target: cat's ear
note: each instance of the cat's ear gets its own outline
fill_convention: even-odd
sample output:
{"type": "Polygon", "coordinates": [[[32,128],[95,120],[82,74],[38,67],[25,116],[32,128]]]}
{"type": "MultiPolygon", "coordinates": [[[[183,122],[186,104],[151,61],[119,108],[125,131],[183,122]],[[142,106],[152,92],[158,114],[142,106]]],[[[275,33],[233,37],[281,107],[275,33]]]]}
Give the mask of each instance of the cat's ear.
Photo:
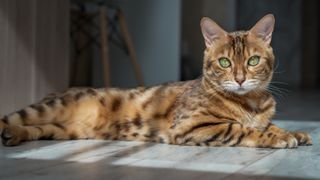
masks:
{"type": "Polygon", "coordinates": [[[207,17],[203,17],[201,20],[200,24],[202,33],[204,38],[205,42],[207,48],[211,47],[216,41],[217,40],[222,38],[226,36],[227,34],[221,27],[212,20],[211,19],[207,17]]]}
{"type": "Polygon", "coordinates": [[[263,41],[269,44],[271,43],[272,35],[274,29],[275,19],[273,15],[272,14],[268,14],[261,19],[251,28],[249,32],[259,38],[262,38],[263,41]]]}

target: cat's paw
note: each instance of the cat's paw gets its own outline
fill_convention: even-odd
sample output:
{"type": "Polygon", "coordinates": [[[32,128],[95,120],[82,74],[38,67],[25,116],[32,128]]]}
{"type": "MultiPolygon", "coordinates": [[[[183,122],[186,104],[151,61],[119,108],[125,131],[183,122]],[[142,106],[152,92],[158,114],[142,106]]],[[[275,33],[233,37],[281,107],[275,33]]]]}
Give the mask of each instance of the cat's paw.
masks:
{"type": "Polygon", "coordinates": [[[4,129],[3,130],[1,134],[2,144],[5,146],[13,146],[17,145],[21,142],[20,129],[18,126],[9,126],[4,129]]]}
{"type": "Polygon", "coordinates": [[[309,146],[307,145],[312,145],[312,140],[311,136],[307,133],[303,132],[291,132],[291,133],[298,141],[298,145],[305,146],[303,145],[309,146]]]}
{"type": "Polygon", "coordinates": [[[292,135],[288,133],[284,134],[282,134],[280,135],[274,136],[271,142],[271,147],[274,148],[294,148],[298,147],[298,140],[292,135]]]}

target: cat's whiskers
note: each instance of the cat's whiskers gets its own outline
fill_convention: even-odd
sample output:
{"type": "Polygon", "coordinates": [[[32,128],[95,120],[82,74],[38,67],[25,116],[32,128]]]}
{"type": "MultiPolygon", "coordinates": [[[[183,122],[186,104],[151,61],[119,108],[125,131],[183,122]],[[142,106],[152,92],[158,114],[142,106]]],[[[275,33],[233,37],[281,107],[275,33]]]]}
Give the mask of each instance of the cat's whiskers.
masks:
{"type": "Polygon", "coordinates": [[[266,88],[267,91],[273,94],[281,101],[285,100],[286,96],[285,97],[286,93],[290,92],[287,90],[286,91],[288,92],[282,92],[286,90],[285,89],[274,86],[272,84],[268,84],[270,85],[266,88]]]}
{"type": "Polygon", "coordinates": [[[273,81],[269,83],[272,84],[278,84],[285,85],[289,86],[289,84],[284,82],[277,81],[273,81]]]}
{"type": "Polygon", "coordinates": [[[284,70],[282,71],[274,71],[273,74],[281,74],[287,72],[284,70]]]}
{"type": "Polygon", "coordinates": [[[269,87],[276,89],[277,89],[277,90],[282,92],[282,91],[286,93],[290,93],[291,91],[287,89],[280,87],[278,87],[273,84],[269,84],[269,87]]]}

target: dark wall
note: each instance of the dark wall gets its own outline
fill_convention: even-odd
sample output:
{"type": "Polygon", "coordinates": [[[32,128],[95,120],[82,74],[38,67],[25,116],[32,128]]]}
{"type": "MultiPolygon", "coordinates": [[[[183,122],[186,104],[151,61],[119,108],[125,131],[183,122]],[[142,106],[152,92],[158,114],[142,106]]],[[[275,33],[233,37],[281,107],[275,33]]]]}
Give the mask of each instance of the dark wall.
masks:
{"type": "Polygon", "coordinates": [[[302,39],[302,53],[303,51],[301,64],[302,70],[302,85],[305,90],[320,89],[320,64],[317,59],[319,59],[319,35],[320,26],[319,25],[319,13],[320,5],[319,1],[315,0],[311,0],[307,1],[303,1],[302,4],[302,31],[301,35],[302,39]]]}

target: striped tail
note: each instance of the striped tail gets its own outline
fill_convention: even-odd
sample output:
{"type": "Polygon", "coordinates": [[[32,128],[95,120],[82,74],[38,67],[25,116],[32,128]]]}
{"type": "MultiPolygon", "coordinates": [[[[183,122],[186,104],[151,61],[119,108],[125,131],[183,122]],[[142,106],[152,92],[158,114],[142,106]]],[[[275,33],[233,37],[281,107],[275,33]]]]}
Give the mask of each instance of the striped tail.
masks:
{"type": "Polygon", "coordinates": [[[78,89],[71,89],[67,91],[62,93],[53,93],[48,95],[42,100],[38,103],[31,105],[18,111],[5,116],[0,120],[0,129],[7,125],[25,126],[36,125],[41,125],[54,122],[62,118],[58,116],[64,115],[62,110],[70,106],[74,102],[78,100],[86,94],[82,89],[76,90],[78,89]]]}
{"type": "MultiPolygon", "coordinates": [[[[62,111],[71,101],[72,96],[67,95],[62,97],[57,96],[53,97],[48,96],[37,104],[34,104],[27,107],[18,111],[5,116],[0,119],[0,131],[2,143],[7,146],[17,145],[22,141],[27,140],[38,139],[35,137],[48,136],[53,135],[53,130],[60,133],[54,133],[57,134],[61,134],[63,130],[59,124],[59,120],[63,114],[62,111]],[[49,133],[49,135],[45,135],[49,133]]],[[[60,137],[66,138],[64,135],[60,137]]]]}
{"type": "MultiPolygon", "coordinates": [[[[58,94],[50,95],[38,103],[29,106],[16,112],[10,114],[0,119],[0,128],[2,143],[7,146],[11,146],[19,144],[22,141],[41,139],[73,139],[77,136],[74,133],[69,131],[68,127],[70,127],[70,117],[72,120],[72,116],[76,114],[76,110],[79,104],[78,102],[84,100],[92,99],[92,101],[96,102],[95,98],[91,98],[98,96],[97,92],[92,89],[71,89],[63,93],[58,94]],[[90,98],[84,98],[89,96],[90,98]]],[[[75,119],[79,118],[79,116],[76,116],[75,119]]]]}

